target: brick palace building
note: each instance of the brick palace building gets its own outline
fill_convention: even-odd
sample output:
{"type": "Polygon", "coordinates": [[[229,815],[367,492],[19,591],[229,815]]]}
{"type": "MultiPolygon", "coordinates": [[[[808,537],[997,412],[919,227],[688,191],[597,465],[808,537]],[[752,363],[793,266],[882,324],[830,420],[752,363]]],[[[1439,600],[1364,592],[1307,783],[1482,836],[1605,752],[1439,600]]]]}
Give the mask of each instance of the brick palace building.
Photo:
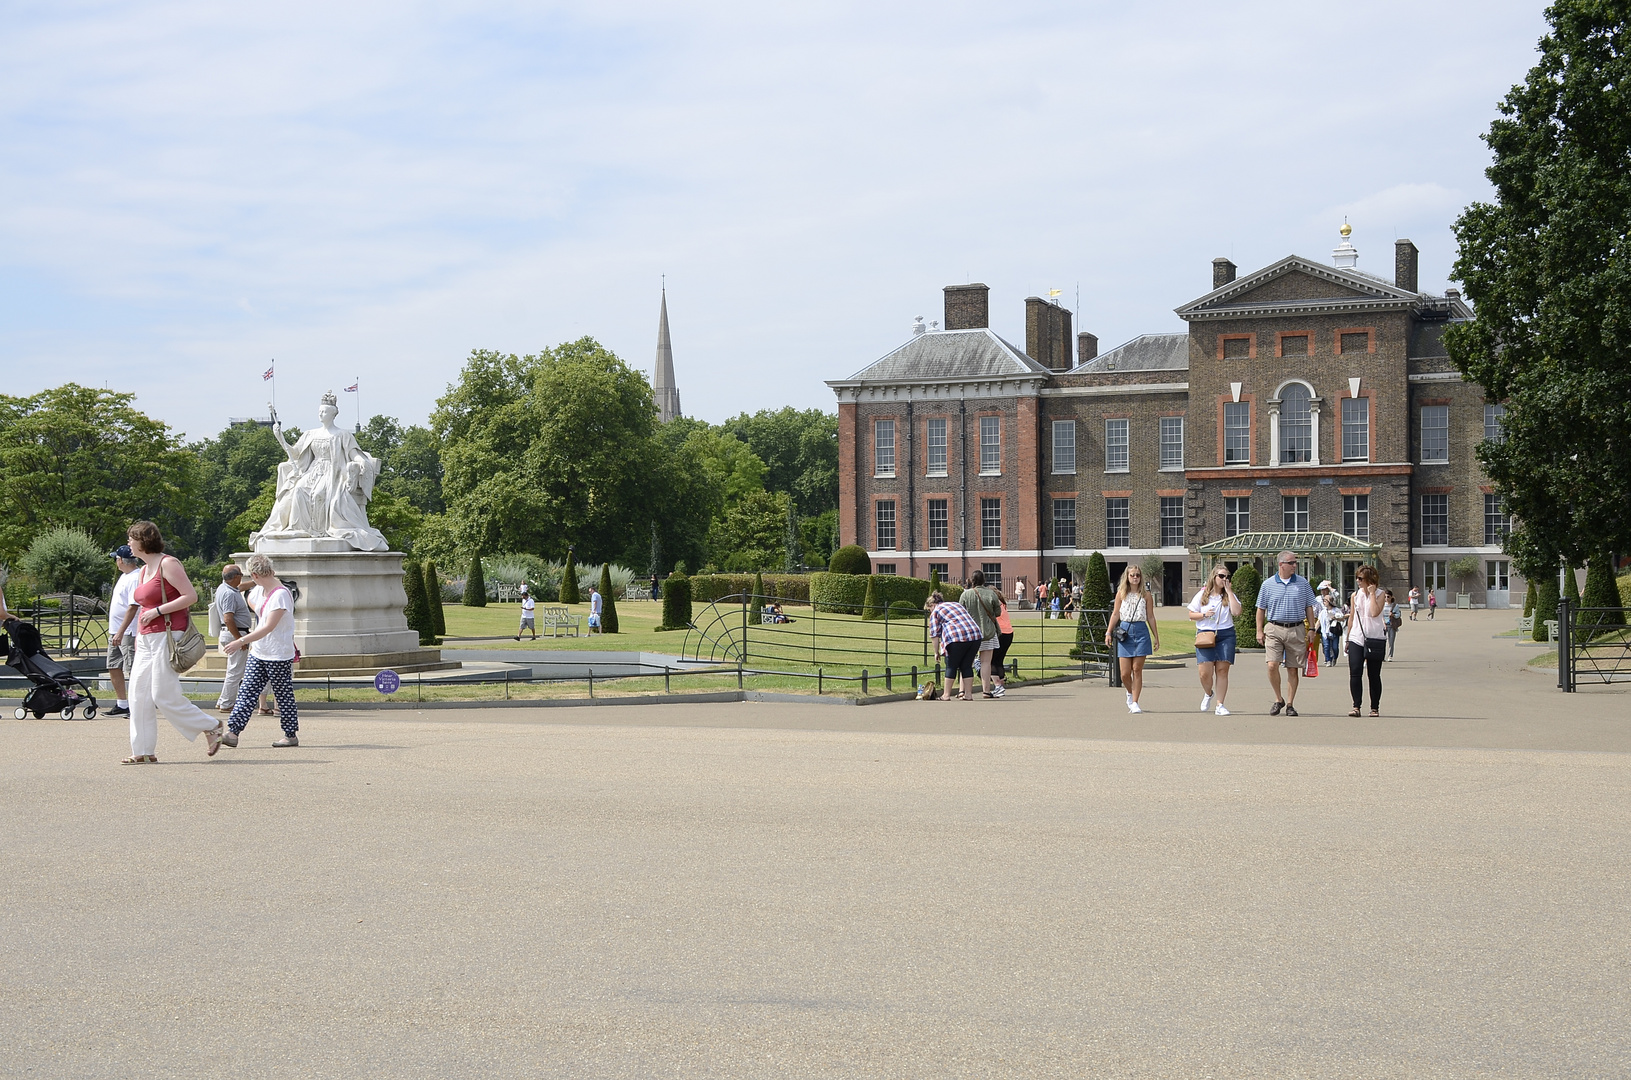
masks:
{"type": "Polygon", "coordinates": [[[1475,457],[1479,441],[1499,437],[1502,409],[1453,370],[1440,340],[1445,327],[1472,314],[1455,289],[1440,297],[1417,291],[1417,247],[1399,239],[1391,281],[1362,272],[1346,226],[1330,265],[1292,255],[1245,277],[1225,258],[1212,261],[1212,291],[1177,308],[1188,333],[1143,335],[1100,355],[1093,334],[1071,335],[1072,312],[1035,296],[1025,300],[1026,348],[1021,350],[989,329],[989,289],[983,284],[946,286],[943,330],[916,326],[910,339],[849,378],[829,382],[839,401],[840,542],[865,546],[878,571],[964,580],[977,568],[1011,587],[1062,574],[1068,557],[1102,550],[1115,578],[1129,561],[1162,560],[1164,602],[1186,601],[1215,557],[1271,564],[1258,555],[1220,556],[1199,549],[1232,538],[1269,543],[1275,533],[1302,533],[1347,552],[1320,559],[1313,572],[1349,582],[1361,561],[1373,561],[1401,599],[1412,583],[1438,591],[1441,604],[1465,588],[1475,605],[1503,607],[1523,590],[1500,547],[1508,523],[1475,457]],[[1476,555],[1480,572],[1451,581],[1449,564],[1476,555]]]}

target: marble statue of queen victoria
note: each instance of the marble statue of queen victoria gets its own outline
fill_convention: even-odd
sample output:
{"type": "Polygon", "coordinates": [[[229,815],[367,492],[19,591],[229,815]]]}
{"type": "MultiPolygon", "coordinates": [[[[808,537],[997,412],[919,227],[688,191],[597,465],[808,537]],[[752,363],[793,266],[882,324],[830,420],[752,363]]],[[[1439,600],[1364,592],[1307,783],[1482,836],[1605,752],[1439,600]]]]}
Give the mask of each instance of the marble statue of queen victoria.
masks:
{"type": "Polygon", "coordinates": [[[260,541],[314,538],[336,538],[361,551],[385,551],[389,546],[381,533],[368,524],[366,508],[381,467],[381,461],[362,450],[351,432],[336,427],[337,401],[333,392],[323,395],[319,411],[320,427],[302,434],[293,446],[284,442],[281,425],[274,416],[273,431],[289,460],[279,464],[274,508],[263,528],[250,539],[258,551],[260,541]]]}

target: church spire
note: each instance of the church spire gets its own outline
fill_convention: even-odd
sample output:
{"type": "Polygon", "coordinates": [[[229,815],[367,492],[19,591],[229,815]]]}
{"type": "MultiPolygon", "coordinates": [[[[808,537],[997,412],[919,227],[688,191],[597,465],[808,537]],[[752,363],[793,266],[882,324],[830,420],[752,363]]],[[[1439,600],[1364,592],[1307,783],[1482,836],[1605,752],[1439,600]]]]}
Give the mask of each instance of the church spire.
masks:
{"type": "Polygon", "coordinates": [[[653,382],[654,393],[660,421],[666,423],[681,415],[679,391],[676,384],[666,302],[666,284],[663,286],[653,382]]]}

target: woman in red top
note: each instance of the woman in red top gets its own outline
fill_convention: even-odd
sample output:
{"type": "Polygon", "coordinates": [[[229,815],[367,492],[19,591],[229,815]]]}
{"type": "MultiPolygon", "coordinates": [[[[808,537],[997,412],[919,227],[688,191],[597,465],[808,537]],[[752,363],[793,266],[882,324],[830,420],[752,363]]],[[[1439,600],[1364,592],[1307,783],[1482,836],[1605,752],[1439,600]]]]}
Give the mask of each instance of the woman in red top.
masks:
{"type": "Polygon", "coordinates": [[[152,522],[138,521],[127,532],[132,550],[145,565],[125,621],[137,616],[138,626],[135,660],[129,682],[131,755],[123,764],[156,763],[157,711],[161,710],[172,725],[190,741],[205,733],[209,755],[214,756],[220,745],[223,723],[188,700],[181,691],[179,674],[169,665],[169,635],[185,631],[189,625],[188,610],[198,597],[179,560],[163,554],[164,544],[160,531],[152,522]]]}

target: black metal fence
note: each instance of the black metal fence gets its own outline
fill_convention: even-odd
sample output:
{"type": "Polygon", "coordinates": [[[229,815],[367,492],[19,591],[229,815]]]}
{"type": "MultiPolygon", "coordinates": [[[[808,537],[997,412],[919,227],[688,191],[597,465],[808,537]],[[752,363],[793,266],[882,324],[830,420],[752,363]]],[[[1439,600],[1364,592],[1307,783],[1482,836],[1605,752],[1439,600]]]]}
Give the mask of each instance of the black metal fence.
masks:
{"type": "MultiPolygon", "coordinates": [[[[689,660],[775,667],[779,670],[819,670],[884,672],[887,679],[910,666],[925,671],[939,664],[928,632],[928,620],[921,614],[907,615],[885,608],[876,619],[822,612],[807,606],[788,607],[787,602],[776,597],[735,594],[713,601],[694,615],[680,654],[689,660]]],[[[1102,639],[1109,612],[1089,611],[1082,616],[1088,620],[1088,644],[1082,652],[1077,649],[1078,622],[1075,618],[1015,617],[1015,634],[1005,664],[1026,679],[1068,674],[1103,674],[1110,667],[1102,639]]]]}
{"type": "Polygon", "coordinates": [[[1580,607],[1565,597],[1558,608],[1558,688],[1567,693],[1577,692],[1579,681],[1609,683],[1631,681],[1631,629],[1626,626],[1625,614],[1621,608],[1580,607]]]}
{"type": "Polygon", "coordinates": [[[69,593],[54,597],[38,598],[32,606],[12,611],[13,615],[34,625],[40,633],[42,648],[53,657],[95,656],[106,652],[108,639],[107,612],[105,602],[99,597],[69,593]]]}

